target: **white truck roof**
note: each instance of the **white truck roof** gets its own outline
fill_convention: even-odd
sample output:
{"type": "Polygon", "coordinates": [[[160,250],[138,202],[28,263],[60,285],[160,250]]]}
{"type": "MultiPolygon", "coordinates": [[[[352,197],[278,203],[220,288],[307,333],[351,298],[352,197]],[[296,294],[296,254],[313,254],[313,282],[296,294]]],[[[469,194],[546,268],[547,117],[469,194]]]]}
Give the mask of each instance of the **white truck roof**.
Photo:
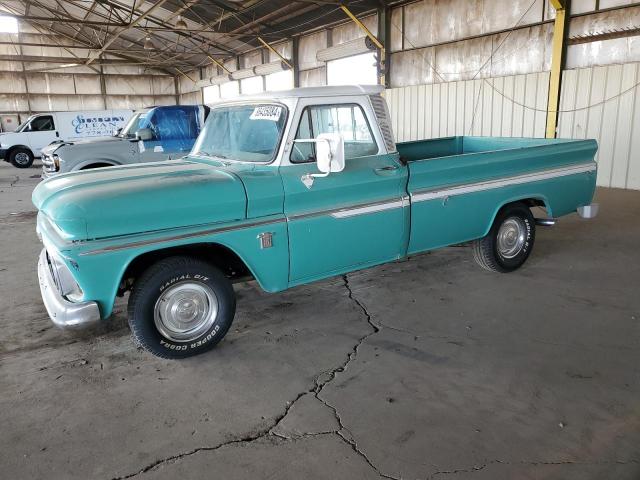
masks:
{"type": "Polygon", "coordinates": [[[257,94],[241,95],[237,100],[256,99],[266,99],[310,97],[328,97],[339,96],[362,95],[372,95],[379,94],[384,91],[383,85],[346,85],[344,86],[331,86],[309,87],[297,88],[288,90],[276,91],[269,91],[257,94]]]}

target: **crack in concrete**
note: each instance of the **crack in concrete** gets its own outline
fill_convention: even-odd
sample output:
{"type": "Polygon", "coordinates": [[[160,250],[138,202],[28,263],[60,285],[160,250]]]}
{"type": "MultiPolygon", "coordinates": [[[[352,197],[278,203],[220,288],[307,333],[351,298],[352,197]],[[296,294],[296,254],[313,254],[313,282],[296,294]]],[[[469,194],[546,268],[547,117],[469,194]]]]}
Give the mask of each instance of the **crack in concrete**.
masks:
{"type": "Polygon", "coordinates": [[[400,480],[399,478],[382,472],[373,462],[369,457],[358,445],[351,432],[346,428],[336,407],[320,396],[325,386],[335,379],[337,374],[346,370],[349,364],[357,355],[359,348],[365,340],[379,332],[381,328],[373,322],[372,318],[367,309],[361,301],[354,297],[347,275],[343,275],[344,286],[347,290],[349,299],[353,301],[360,309],[366,318],[368,323],[371,327],[371,331],[361,337],[348,355],[346,361],[340,366],[333,369],[326,380],[321,383],[316,383],[316,391],[313,393],[318,400],[331,410],[338,424],[339,428],[335,433],[338,437],[348,445],[381,477],[394,480],[400,480]],[[342,432],[348,432],[350,437],[348,437],[342,432]]]}
{"type": "Polygon", "coordinates": [[[615,465],[640,464],[640,460],[630,459],[632,460],[622,460],[600,461],[587,462],[577,461],[515,461],[515,462],[499,460],[492,460],[482,464],[470,467],[434,472],[427,477],[427,480],[431,480],[438,476],[465,473],[474,473],[483,470],[492,465],[498,465],[511,466],[515,465],[530,466],[550,466],[573,465],[594,466],[601,465],[615,465]]]}
{"type": "Polygon", "coordinates": [[[242,437],[226,441],[214,446],[206,447],[199,447],[192,450],[174,455],[157,460],[146,466],[137,472],[113,478],[112,480],[122,480],[129,479],[150,471],[156,469],[180,459],[194,455],[201,452],[208,452],[217,450],[230,445],[251,443],[265,437],[270,436],[278,438],[282,438],[282,436],[273,433],[272,430],[286,417],[293,406],[301,397],[310,392],[306,391],[297,395],[294,400],[287,402],[286,408],[280,415],[276,417],[275,421],[272,426],[260,430],[252,434],[249,434],[242,437]]]}
{"type": "Polygon", "coordinates": [[[12,187],[19,182],[20,179],[19,176],[16,175],[14,180],[10,182],[10,187],[12,187]]]}
{"type": "Polygon", "coordinates": [[[365,316],[371,330],[359,338],[348,354],[346,360],[335,368],[320,373],[313,379],[313,387],[297,394],[295,398],[287,403],[283,412],[275,418],[271,426],[250,434],[209,447],[200,447],[181,453],[160,459],[153,462],[136,472],[121,476],[115,477],[111,480],[124,480],[129,479],[176,461],[203,452],[215,451],[227,446],[251,443],[267,437],[274,438],[283,441],[294,441],[298,439],[326,435],[336,435],[355,452],[381,477],[393,480],[401,480],[398,478],[387,474],[381,471],[358,445],[350,431],[345,427],[337,408],[320,396],[324,387],[335,379],[338,373],[344,372],[349,364],[357,355],[359,348],[366,339],[380,331],[380,327],[374,323],[366,308],[353,294],[347,275],[343,275],[342,278],[350,300],[356,304],[365,316]],[[339,426],[337,430],[309,433],[304,433],[293,438],[274,431],[279,424],[284,420],[298,400],[308,394],[312,394],[325,406],[331,410],[339,426]],[[347,437],[344,432],[349,432],[347,437]]]}

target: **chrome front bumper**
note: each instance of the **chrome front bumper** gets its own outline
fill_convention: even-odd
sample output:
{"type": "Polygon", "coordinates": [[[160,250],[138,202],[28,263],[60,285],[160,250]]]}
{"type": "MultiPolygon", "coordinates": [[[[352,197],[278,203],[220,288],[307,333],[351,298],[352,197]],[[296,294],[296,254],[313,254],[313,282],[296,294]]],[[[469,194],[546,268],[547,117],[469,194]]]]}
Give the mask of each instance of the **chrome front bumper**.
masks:
{"type": "Polygon", "coordinates": [[[53,323],[59,327],[77,327],[89,325],[100,321],[100,315],[97,303],[93,301],[75,303],[68,300],[59,293],[50,270],[46,251],[44,248],[40,254],[38,264],[38,274],[42,298],[47,311],[53,323]]]}

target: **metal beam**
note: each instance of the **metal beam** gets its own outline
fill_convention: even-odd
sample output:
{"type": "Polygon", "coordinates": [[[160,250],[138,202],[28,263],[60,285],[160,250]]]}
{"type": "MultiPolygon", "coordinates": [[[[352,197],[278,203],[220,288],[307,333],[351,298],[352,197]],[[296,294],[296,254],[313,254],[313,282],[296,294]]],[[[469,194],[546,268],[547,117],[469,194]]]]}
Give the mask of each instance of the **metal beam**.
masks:
{"type": "MultiPolygon", "coordinates": [[[[64,23],[69,24],[91,25],[95,26],[108,27],[128,27],[130,24],[122,23],[116,23],[112,22],[100,21],[88,20],[70,17],[64,17],[64,23]]],[[[57,20],[50,17],[46,17],[30,15],[16,15],[16,18],[23,20],[28,20],[40,22],[51,22],[57,20]]]]}
{"type": "MultiPolygon", "coordinates": [[[[377,10],[378,30],[378,38],[385,47],[389,45],[391,34],[391,9],[388,7],[381,7],[377,10]]],[[[391,56],[386,54],[386,49],[380,50],[380,57],[378,60],[378,65],[379,69],[378,73],[379,77],[379,83],[387,88],[390,88],[390,62],[391,56]]]]}
{"type": "Polygon", "coordinates": [[[118,31],[107,41],[105,43],[99,51],[91,53],[89,58],[85,64],[90,65],[98,56],[106,51],[111,44],[115,41],[124,33],[137,25],[148,16],[164,4],[168,0],[160,0],[153,5],[131,22],[130,22],[128,26],[118,31]]]}
{"type": "Polygon", "coordinates": [[[562,70],[564,65],[565,43],[568,16],[566,7],[567,3],[566,0],[551,0],[555,8],[558,4],[560,8],[556,8],[556,15],[554,23],[554,29],[552,45],[552,51],[551,68],[547,109],[546,138],[555,138],[557,134],[557,126],[562,70]]]}
{"type": "Polygon", "coordinates": [[[344,5],[339,6],[345,13],[358,27],[364,31],[365,35],[369,37],[371,40],[378,48],[383,50],[384,48],[383,44],[378,40],[360,20],[344,5]]]}
{"type": "Polygon", "coordinates": [[[285,63],[290,69],[294,69],[291,63],[276,50],[268,43],[265,41],[259,36],[257,38],[266,48],[272,52],[281,59],[281,61],[285,63]]]}

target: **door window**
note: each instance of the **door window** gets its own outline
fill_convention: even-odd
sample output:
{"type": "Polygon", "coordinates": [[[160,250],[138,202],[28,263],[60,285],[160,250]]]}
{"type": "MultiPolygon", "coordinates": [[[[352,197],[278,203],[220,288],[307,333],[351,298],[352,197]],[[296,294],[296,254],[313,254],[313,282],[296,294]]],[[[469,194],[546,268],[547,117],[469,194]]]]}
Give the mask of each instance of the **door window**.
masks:
{"type": "Polygon", "coordinates": [[[50,131],[54,130],[54,126],[53,117],[49,115],[45,116],[41,116],[34,118],[31,122],[30,126],[29,131],[35,132],[44,131],[50,131]]]}
{"type": "MultiPolygon", "coordinates": [[[[343,105],[332,105],[310,106],[304,109],[296,135],[296,139],[312,139],[323,133],[339,133],[344,137],[345,159],[354,158],[377,154],[379,150],[363,111],[358,104],[345,104],[343,105]]],[[[315,162],[315,143],[294,143],[294,147],[290,158],[293,163],[315,162]]]]}

